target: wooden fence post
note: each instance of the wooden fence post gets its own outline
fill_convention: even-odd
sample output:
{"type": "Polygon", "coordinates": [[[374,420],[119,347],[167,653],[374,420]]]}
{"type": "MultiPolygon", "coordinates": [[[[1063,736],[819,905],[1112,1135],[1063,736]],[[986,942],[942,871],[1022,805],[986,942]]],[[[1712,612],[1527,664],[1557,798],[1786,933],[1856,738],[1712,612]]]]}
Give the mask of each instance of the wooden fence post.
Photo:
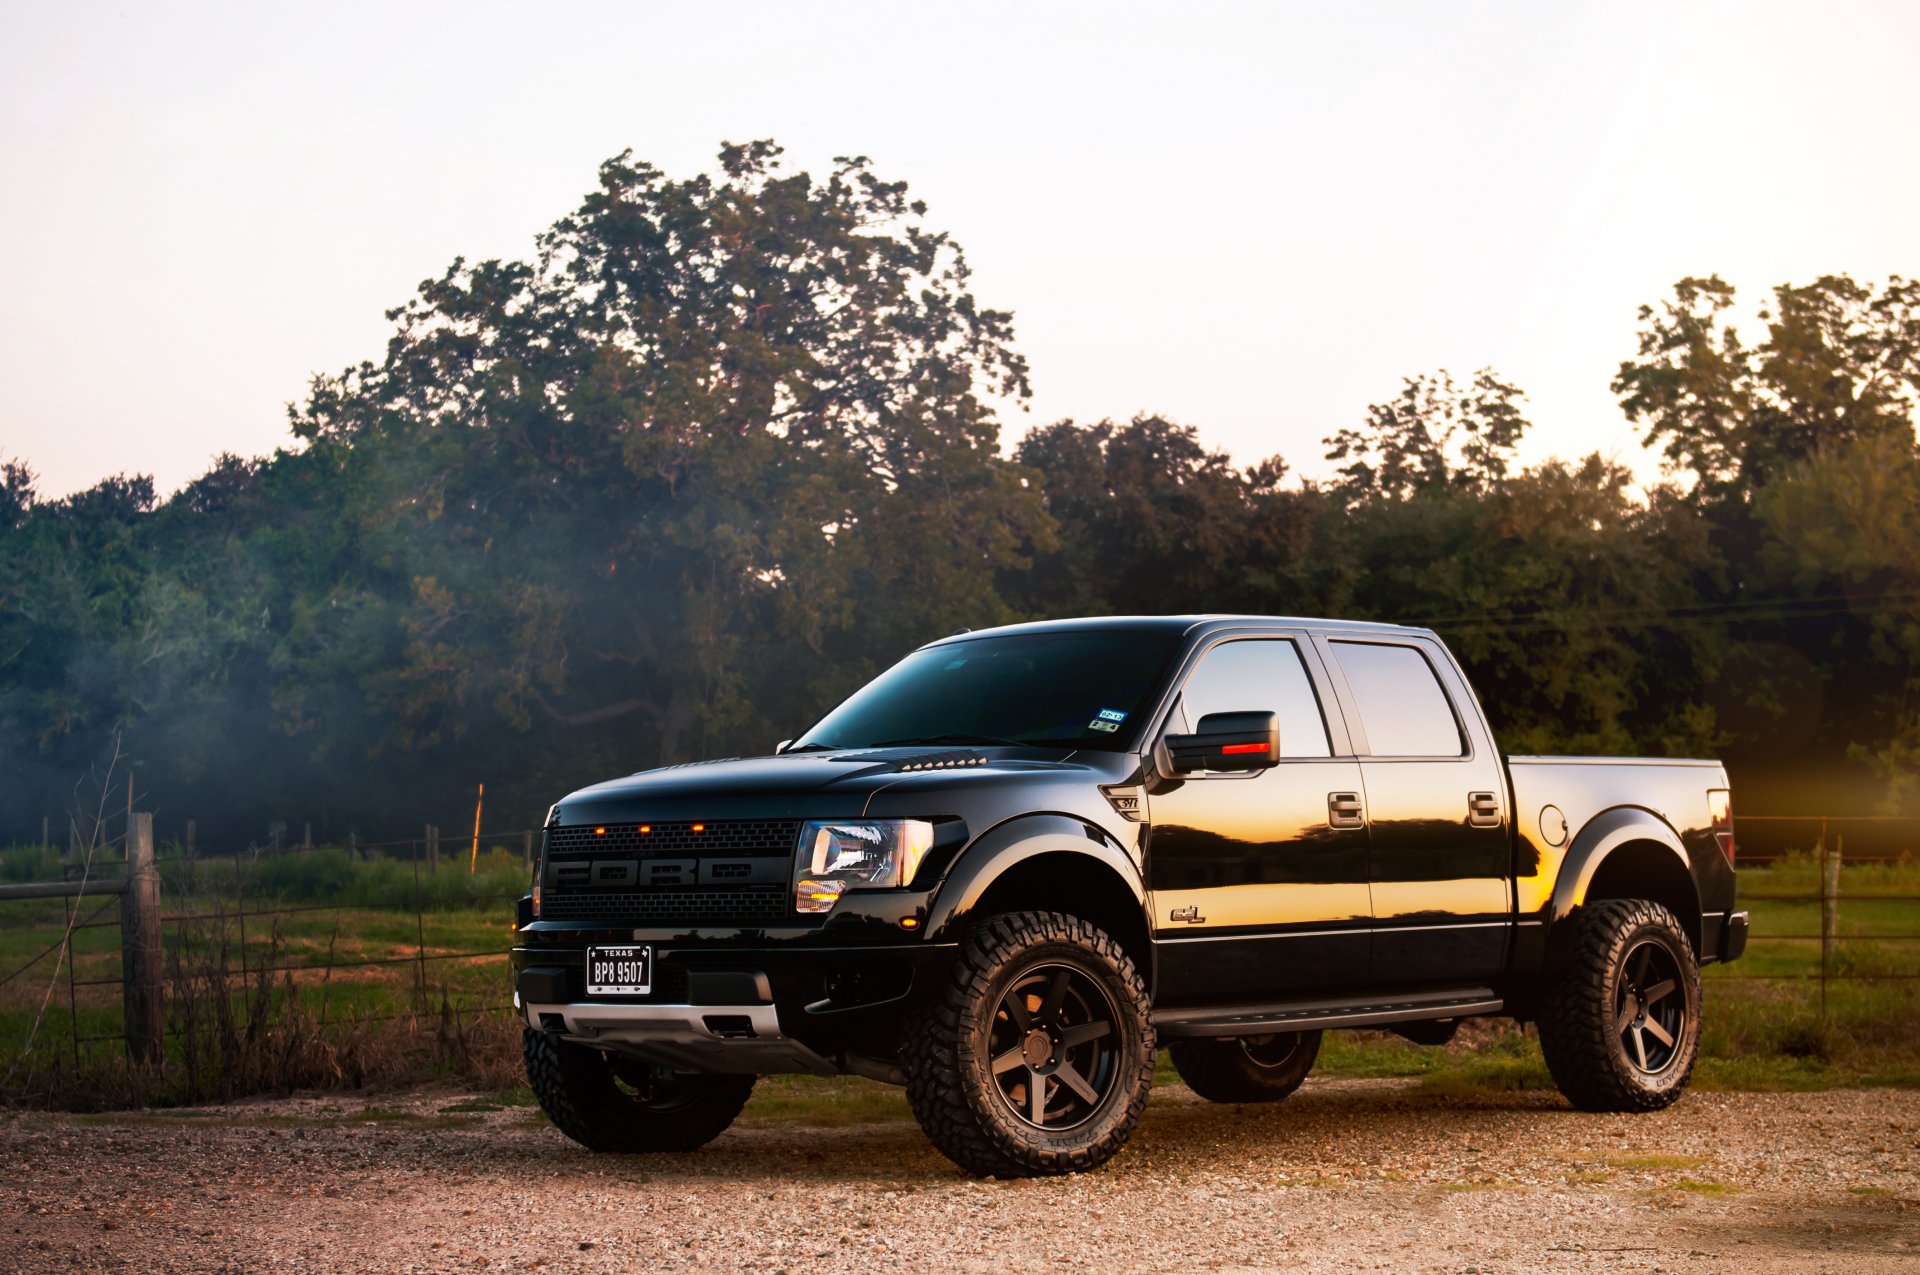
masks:
{"type": "Polygon", "coordinates": [[[531,872],[533,864],[534,850],[533,832],[527,829],[523,834],[523,856],[526,870],[531,872]]]}
{"type": "Polygon", "coordinates": [[[311,850],[313,847],[311,828],[311,821],[303,822],[303,834],[300,849],[307,850],[311,850]]]}
{"type": "Polygon", "coordinates": [[[185,856],[192,859],[196,854],[197,821],[189,818],[185,824],[185,856]]]}
{"type": "Polygon", "coordinates": [[[43,814],[41,845],[44,847],[51,848],[50,835],[50,817],[43,814]]]}
{"type": "Polygon", "coordinates": [[[154,859],[152,814],[143,812],[132,815],[127,836],[128,883],[121,900],[121,941],[123,961],[123,1027],[128,1057],[138,1064],[159,1064],[164,1057],[164,1015],[162,997],[162,936],[159,877],[154,859]]]}
{"type": "Polygon", "coordinates": [[[428,824],[426,828],[427,853],[430,873],[437,873],[439,860],[439,829],[434,825],[428,824]]]}
{"type": "Polygon", "coordinates": [[[350,860],[360,858],[357,842],[357,831],[350,830],[348,834],[347,845],[350,860]]]}
{"type": "Polygon", "coordinates": [[[1838,904],[1844,839],[1840,837],[1830,849],[1823,845],[1821,891],[1821,1011],[1823,1022],[1827,1016],[1827,984],[1833,973],[1838,941],[1838,904]]]}

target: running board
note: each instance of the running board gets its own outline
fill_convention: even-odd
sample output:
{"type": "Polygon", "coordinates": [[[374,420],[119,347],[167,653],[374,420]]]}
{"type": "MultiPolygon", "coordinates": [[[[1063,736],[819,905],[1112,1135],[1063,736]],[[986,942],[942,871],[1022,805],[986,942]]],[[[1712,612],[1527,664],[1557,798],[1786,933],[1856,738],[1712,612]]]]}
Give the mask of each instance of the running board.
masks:
{"type": "Polygon", "coordinates": [[[1160,1038],[1220,1038],[1322,1028],[1356,1028],[1404,1022],[1445,1019],[1498,1013],[1505,1003],[1489,989],[1481,988],[1362,1000],[1327,1000],[1268,1005],[1197,1007],[1156,1012],[1153,1024],[1160,1038]]]}

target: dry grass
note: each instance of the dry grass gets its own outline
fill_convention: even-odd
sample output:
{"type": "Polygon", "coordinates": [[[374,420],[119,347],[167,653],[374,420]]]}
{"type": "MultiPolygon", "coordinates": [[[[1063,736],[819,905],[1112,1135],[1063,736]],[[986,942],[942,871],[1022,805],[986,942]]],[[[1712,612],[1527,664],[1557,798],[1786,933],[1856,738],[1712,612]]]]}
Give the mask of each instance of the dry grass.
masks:
{"type": "Polygon", "coordinates": [[[520,1024],[508,1013],[463,1010],[443,982],[429,986],[419,966],[356,969],[354,983],[402,984],[399,1011],[367,1012],[363,998],[331,995],[330,974],[310,970],[271,972],[289,953],[278,925],[240,966],[234,924],[216,908],[210,917],[173,926],[166,952],[166,1050],[160,1065],[133,1064],[118,1050],[65,1051],[49,1047],[28,1058],[11,1097],[16,1103],[79,1110],[230,1100],[245,1095],[303,1090],[399,1087],[430,1078],[459,1078],[483,1088],[503,1089],[521,1080],[520,1024]]]}

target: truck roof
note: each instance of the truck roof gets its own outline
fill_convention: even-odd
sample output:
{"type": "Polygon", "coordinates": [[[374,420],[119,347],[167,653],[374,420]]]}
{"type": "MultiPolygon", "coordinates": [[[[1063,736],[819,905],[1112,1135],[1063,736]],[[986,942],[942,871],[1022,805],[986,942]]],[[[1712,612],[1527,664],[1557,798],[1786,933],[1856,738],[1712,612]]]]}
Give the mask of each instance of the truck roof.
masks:
{"type": "Polygon", "coordinates": [[[960,632],[927,644],[932,645],[990,635],[1010,635],[1107,628],[1158,631],[1179,633],[1232,627],[1243,624],[1271,625],[1312,630],[1333,630],[1406,634],[1427,633],[1425,629],[1382,622],[1223,613],[1206,614],[1082,617],[1030,622],[960,632]]]}

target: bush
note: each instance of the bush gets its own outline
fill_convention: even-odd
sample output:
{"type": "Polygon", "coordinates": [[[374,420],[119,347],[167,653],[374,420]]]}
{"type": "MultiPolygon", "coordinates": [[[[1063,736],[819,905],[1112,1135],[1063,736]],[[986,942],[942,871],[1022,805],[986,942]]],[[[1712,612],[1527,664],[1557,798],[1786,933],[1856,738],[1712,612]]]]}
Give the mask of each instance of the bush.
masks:
{"type": "Polygon", "coordinates": [[[62,869],[59,853],[52,846],[34,845],[14,845],[0,851],[0,880],[12,882],[56,881],[61,879],[62,869]]]}

